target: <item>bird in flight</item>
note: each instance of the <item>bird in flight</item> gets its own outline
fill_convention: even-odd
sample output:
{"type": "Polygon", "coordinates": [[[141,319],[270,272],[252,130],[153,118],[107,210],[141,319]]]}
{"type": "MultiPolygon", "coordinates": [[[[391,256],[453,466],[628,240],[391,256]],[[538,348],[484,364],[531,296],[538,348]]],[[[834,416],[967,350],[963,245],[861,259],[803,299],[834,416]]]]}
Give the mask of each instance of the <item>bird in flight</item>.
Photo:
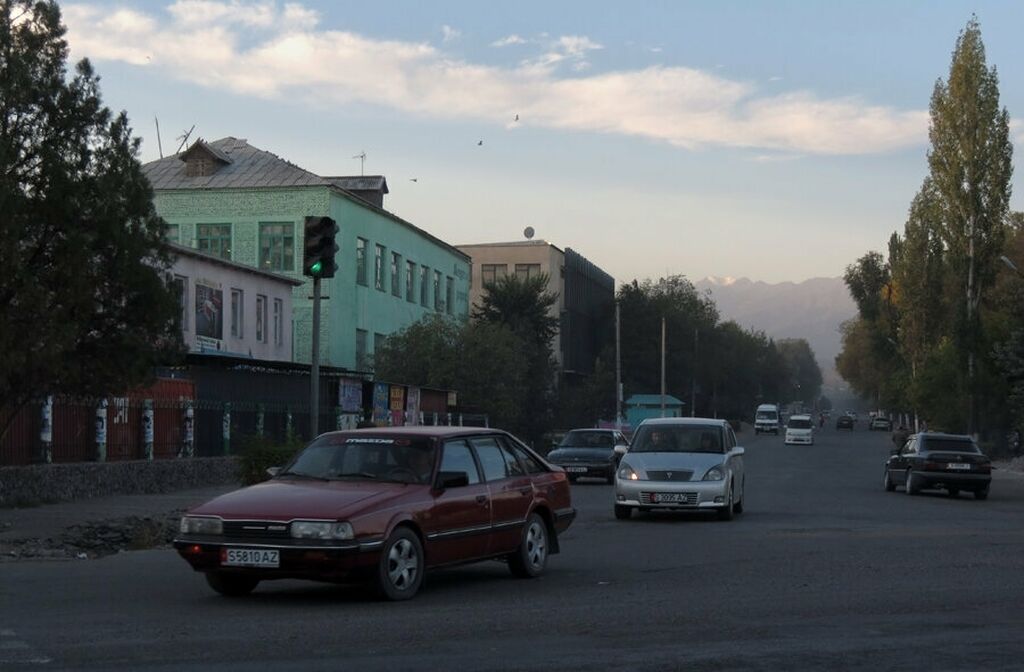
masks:
{"type": "Polygon", "coordinates": [[[483,140],[479,140],[477,144],[478,146],[482,146],[483,144],[483,140]]]}
{"type": "Polygon", "coordinates": [[[418,182],[418,178],[408,178],[413,182],[418,182]]]}
{"type": "Polygon", "coordinates": [[[515,114],[514,121],[517,122],[519,121],[519,115],[517,114],[515,114]]]}

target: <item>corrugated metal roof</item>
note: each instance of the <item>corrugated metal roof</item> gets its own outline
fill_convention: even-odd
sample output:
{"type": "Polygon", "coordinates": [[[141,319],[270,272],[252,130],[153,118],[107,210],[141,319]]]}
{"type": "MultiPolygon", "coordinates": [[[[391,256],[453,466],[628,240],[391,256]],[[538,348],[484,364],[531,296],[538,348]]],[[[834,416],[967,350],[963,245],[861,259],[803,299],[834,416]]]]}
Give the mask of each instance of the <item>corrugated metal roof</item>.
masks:
{"type": "Polygon", "coordinates": [[[155,190],[275,187],[302,186],[331,186],[331,182],[299,167],[271,153],[249,145],[244,139],[229,137],[202,144],[215,156],[229,162],[210,176],[187,176],[185,162],[181,159],[197,145],[194,144],[185,152],[144,164],[143,170],[155,190]]]}
{"type": "Polygon", "coordinates": [[[340,188],[352,191],[381,191],[385,194],[389,193],[385,177],[383,176],[328,176],[324,178],[340,188]]]}
{"type": "MultiPolygon", "coordinates": [[[[635,394],[624,402],[628,405],[660,405],[662,396],[658,394],[635,394]]],[[[670,395],[665,394],[665,405],[684,405],[684,402],[670,395]]]]}

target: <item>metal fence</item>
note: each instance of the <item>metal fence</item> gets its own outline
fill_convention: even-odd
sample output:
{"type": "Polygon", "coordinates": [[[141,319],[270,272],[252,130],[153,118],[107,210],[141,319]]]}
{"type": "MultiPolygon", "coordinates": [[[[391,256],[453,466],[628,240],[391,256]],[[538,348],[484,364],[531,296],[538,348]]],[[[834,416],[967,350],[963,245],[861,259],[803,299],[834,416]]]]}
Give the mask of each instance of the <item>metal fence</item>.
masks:
{"type": "MultiPolygon", "coordinates": [[[[311,440],[309,406],[302,404],[263,403],[181,399],[112,398],[96,400],[82,400],[50,397],[27,405],[17,413],[0,441],[0,465],[58,462],[106,461],[230,455],[236,453],[239,439],[245,436],[262,436],[281,444],[289,439],[305,441],[311,440]]],[[[488,426],[488,416],[479,414],[443,413],[389,415],[388,425],[445,425],[488,426]]],[[[322,408],[318,420],[318,432],[356,428],[361,418],[359,413],[343,413],[340,409],[322,408]]]]}

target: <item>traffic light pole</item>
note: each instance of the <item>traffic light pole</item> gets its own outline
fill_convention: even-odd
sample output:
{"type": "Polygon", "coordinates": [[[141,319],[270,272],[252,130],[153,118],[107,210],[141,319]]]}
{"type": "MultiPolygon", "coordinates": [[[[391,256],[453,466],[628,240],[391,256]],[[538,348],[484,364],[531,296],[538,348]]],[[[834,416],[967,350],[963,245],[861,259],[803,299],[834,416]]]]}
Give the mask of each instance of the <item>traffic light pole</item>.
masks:
{"type": "Polygon", "coordinates": [[[319,403],[319,373],[320,351],[319,345],[320,337],[320,313],[321,291],[321,277],[313,277],[313,305],[311,347],[311,377],[310,404],[310,441],[318,435],[319,403]]]}

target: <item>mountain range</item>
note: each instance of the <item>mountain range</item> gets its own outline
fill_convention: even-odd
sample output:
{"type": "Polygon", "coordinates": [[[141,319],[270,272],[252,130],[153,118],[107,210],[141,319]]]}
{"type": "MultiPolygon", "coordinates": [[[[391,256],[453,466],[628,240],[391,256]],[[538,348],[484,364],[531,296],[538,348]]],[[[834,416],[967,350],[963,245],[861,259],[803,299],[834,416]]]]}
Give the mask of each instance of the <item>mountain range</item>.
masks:
{"type": "Polygon", "coordinates": [[[856,315],[856,307],[842,278],[813,278],[799,283],[785,282],[771,284],[744,278],[708,277],[694,283],[698,291],[709,293],[717,305],[722,320],[732,320],[744,327],[762,331],[772,338],[805,338],[816,355],[826,386],[841,383],[835,369],[834,361],[841,348],[840,323],[856,315]]]}

